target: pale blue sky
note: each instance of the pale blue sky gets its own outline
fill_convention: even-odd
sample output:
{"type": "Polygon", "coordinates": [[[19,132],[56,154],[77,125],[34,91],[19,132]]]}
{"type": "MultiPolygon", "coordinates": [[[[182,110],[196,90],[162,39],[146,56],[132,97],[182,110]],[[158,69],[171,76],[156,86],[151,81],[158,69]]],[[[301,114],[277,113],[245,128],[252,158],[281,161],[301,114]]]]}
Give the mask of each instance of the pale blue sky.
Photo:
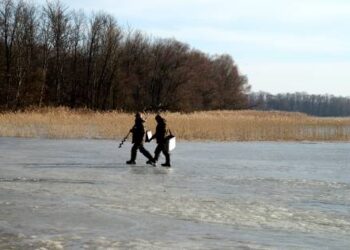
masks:
{"type": "MultiPolygon", "coordinates": [[[[153,36],[166,38],[170,37],[188,43],[190,46],[210,54],[219,54],[226,53],[231,55],[239,67],[240,71],[247,76],[253,91],[267,91],[273,93],[305,91],[311,94],[323,94],[327,93],[337,95],[350,96],[350,0],[178,0],[174,1],[156,0],[62,0],[71,9],[82,9],[87,12],[103,10],[115,16],[120,24],[125,27],[128,25],[133,28],[141,30],[153,36]]],[[[40,0],[39,3],[44,3],[44,0],[40,0]]]]}

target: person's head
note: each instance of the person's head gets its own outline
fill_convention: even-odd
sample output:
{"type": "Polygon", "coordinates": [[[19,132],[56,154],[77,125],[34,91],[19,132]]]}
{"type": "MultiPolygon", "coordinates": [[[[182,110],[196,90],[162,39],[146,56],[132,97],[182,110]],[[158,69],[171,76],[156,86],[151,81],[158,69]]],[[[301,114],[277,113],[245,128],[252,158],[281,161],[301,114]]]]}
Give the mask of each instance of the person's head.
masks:
{"type": "Polygon", "coordinates": [[[142,114],[139,112],[138,111],[135,115],[135,118],[142,118],[142,114]]]}
{"type": "Polygon", "coordinates": [[[135,120],[138,121],[143,121],[143,118],[141,113],[139,112],[138,111],[135,115],[135,120]]]}
{"type": "Polygon", "coordinates": [[[155,119],[157,122],[158,123],[164,122],[164,118],[161,117],[160,114],[157,114],[155,117],[155,119]]]}

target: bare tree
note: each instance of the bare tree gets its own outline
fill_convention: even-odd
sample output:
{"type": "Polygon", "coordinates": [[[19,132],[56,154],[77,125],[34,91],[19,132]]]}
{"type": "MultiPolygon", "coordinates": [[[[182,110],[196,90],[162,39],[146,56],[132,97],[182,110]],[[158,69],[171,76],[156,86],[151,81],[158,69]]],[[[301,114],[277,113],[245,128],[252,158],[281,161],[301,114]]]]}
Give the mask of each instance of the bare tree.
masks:
{"type": "Polygon", "coordinates": [[[99,73],[97,89],[96,98],[97,108],[102,109],[106,109],[108,100],[111,96],[112,89],[118,87],[112,84],[115,82],[117,68],[118,66],[120,53],[119,52],[120,42],[122,37],[122,33],[120,28],[117,24],[116,20],[112,16],[108,15],[106,17],[106,26],[103,32],[102,37],[101,64],[100,73],[99,73]]]}
{"type": "Polygon", "coordinates": [[[18,26],[17,37],[15,41],[16,53],[16,67],[15,69],[16,75],[15,79],[17,83],[17,87],[15,101],[15,107],[18,108],[20,107],[20,101],[25,98],[21,98],[23,86],[27,80],[31,78],[33,67],[33,55],[35,44],[36,28],[37,24],[36,15],[36,10],[34,6],[27,3],[23,3],[19,11],[19,17],[18,26]]]}
{"type": "Polygon", "coordinates": [[[7,109],[10,106],[11,92],[12,66],[13,66],[13,48],[17,33],[19,18],[20,13],[23,3],[24,2],[20,1],[16,4],[13,0],[1,0],[0,5],[1,3],[0,12],[0,19],[1,37],[4,42],[5,54],[5,86],[2,88],[5,89],[5,95],[6,105],[7,109]]]}
{"type": "MultiPolygon", "coordinates": [[[[139,31],[123,30],[112,16],[101,12],[88,17],[82,12],[71,11],[58,0],[50,1],[39,9],[22,0],[0,0],[0,108],[20,108],[32,105],[66,105],[72,107],[86,107],[99,110],[120,109],[129,111],[140,110],[150,107],[156,109],[160,106],[167,109],[187,111],[217,109],[237,109],[245,107],[249,88],[246,77],[241,75],[233,59],[227,55],[211,56],[199,51],[191,49],[189,45],[173,39],[155,39],[139,31]]],[[[314,103],[312,107],[319,110],[324,109],[323,103],[332,103],[329,99],[324,101],[316,98],[308,98],[308,103],[314,103]]],[[[294,101],[294,106],[298,106],[300,102],[294,101]]]]}
{"type": "Polygon", "coordinates": [[[146,105],[145,99],[146,83],[148,81],[148,77],[150,73],[147,66],[150,59],[150,41],[148,37],[144,35],[139,31],[129,30],[125,38],[122,50],[122,60],[121,64],[122,70],[122,87],[120,95],[126,97],[123,101],[122,109],[129,110],[135,109],[140,110],[146,105]]]}
{"type": "Polygon", "coordinates": [[[81,68],[82,61],[81,58],[83,54],[83,45],[86,38],[84,33],[86,24],[86,18],[83,12],[79,11],[80,12],[73,11],[72,14],[71,23],[69,33],[69,41],[68,45],[69,49],[69,53],[71,56],[70,72],[69,77],[70,78],[69,99],[70,107],[72,108],[76,106],[77,100],[79,81],[81,81],[81,76],[80,72],[79,67],[81,68]]]}
{"type": "Polygon", "coordinates": [[[64,88],[64,63],[67,45],[69,25],[69,21],[70,17],[67,12],[67,8],[58,0],[52,2],[48,2],[44,10],[48,18],[50,26],[50,41],[52,44],[54,52],[54,71],[53,76],[54,76],[56,103],[57,105],[61,105],[62,91],[63,86],[64,88]]]}
{"type": "Polygon", "coordinates": [[[238,109],[243,108],[247,106],[246,99],[247,99],[245,95],[249,88],[247,88],[247,80],[245,76],[240,75],[238,69],[230,55],[220,55],[212,59],[211,76],[217,84],[216,90],[215,94],[216,94],[215,100],[217,100],[216,107],[214,108],[221,109],[238,109]]]}
{"type": "Polygon", "coordinates": [[[188,45],[171,39],[161,39],[154,42],[152,49],[154,70],[152,72],[152,77],[150,85],[151,99],[151,106],[174,106],[179,99],[176,96],[176,92],[179,87],[187,83],[189,79],[188,64],[188,55],[189,49],[188,45]]]}
{"type": "Polygon", "coordinates": [[[48,18],[45,12],[43,12],[40,17],[41,23],[40,21],[40,26],[39,31],[38,40],[40,51],[41,56],[40,57],[41,82],[39,101],[39,107],[42,107],[43,105],[47,90],[47,80],[48,66],[49,56],[51,52],[52,48],[52,46],[50,42],[50,23],[48,18]]]}
{"type": "Polygon", "coordinates": [[[94,15],[90,21],[88,36],[87,47],[87,67],[86,84],[88,104],[89,108],[93,108],[95,103],[96,79],[96,75],[95,68],[97,63],[96,58],[98,57],[101,44],[101,35],[102,29],[105,24],[104,14],[100,13],[101,14],[94,15]]]}

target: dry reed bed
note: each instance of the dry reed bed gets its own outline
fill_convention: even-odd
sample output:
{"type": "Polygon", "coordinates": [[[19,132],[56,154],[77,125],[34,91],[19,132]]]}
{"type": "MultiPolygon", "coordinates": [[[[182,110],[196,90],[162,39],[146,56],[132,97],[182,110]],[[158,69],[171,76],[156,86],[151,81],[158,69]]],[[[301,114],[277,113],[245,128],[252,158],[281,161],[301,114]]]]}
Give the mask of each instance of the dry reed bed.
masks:
{"type": "MultiPolygon", "coordinates": [[[[179,139],[190,140],[246,141],[277,141],[281,140],[288,141],[302,140],[317,141],[350,141],[350,118],[317,118],[298,113],[250,111],[209,111],[207,112],[196,112],[188,114],[174,113],[164,113],[163,115],[167,120],[171,130],[179,139]]],[[[12,113],[0,113],[0,136],[29,137],[58,138],[88,138],[111,139],[122,138],[128,131],[133,123],[133,114],[118,112],[96,112],[85,110],[70,110],[66,108],[47,108],[43,109],[12,113]]],[[[146,123],[147,128],[155,130],[154,114],[150,114],[146,123]]]]}

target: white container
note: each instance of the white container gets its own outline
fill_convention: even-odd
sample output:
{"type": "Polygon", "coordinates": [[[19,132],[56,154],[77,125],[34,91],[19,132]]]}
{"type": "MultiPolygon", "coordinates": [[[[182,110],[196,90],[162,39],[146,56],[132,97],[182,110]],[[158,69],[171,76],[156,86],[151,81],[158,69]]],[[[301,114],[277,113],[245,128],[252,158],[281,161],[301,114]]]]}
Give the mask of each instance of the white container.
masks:
{"type": "Polygon", "coordinates": [[[169,152],[175,149],[176,145],[176,137],[174,136],[169,136],[167,139],[166,144],[166,148],[168,152],[169,152]]]}
{"type": "Polygon", "coordinates": [[[150,141],[150,140],[152,137],[152,132],[149,130],[147,130],[146,133],[146,142],[150,141]]]}

